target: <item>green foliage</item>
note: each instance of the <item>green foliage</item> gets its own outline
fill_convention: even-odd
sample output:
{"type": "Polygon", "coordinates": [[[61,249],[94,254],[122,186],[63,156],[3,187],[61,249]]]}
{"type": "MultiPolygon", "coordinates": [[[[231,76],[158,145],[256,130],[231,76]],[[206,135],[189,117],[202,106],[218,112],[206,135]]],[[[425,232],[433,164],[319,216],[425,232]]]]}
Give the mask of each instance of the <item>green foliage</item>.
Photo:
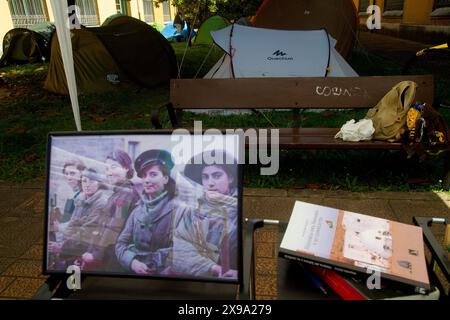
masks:
{"type": "MultiPolygon", "coordinates": [[[[233,21],[243,17],[254,15],[261,4],[264,0],[172,0],[172,4],[177,8],[178,12],[182,15],[184,19],[193,23],[195,22],[195,26],[197,27],[210,16],[217,14],[233,21]]],[[[161,4],[164,0],[158,0],[155,3],[161,4]]]]}
{"type": "Polygon", "coordinates": [[[262,4],[263,0],[222,0],[220,1],[216,1],[217,10],[217,14],[218,14],[230,20],[231,21],[235,21],[240,18],[243,17],[253,16],[257,11],[261,4],[262,4]]]}

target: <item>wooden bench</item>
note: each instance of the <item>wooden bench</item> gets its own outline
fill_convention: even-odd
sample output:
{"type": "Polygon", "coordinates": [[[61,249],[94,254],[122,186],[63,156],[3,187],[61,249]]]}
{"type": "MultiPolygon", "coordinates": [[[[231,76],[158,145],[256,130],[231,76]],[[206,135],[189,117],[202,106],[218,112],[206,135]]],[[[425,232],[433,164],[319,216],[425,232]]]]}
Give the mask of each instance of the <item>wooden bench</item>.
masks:
{"type": "MultiPolygon", "coordinates": [[[[294,128],[279,128],[279,141],[281,149],[355,149],[401,150],[405,147],[400,142],[392,143],[381,141],[349,142],[334,138],[340,128],[300,128],[300,110],[315,109],[368,109],[374,107],[385,94],[395,85],[404,80],[410,80],[416,82],[418,86],[415,100],[432,105],[434,94],[434,83],[433,76],[394,76],[339,78],[251,78],[229,79],[182,79],[172,80],[170,86],[170,102],[166,105],[171,123],[174,128],[179,127],[183,109],[293,109],[294,128]]],[[[447,156],[445,167],[444,185],[450,187],[449,165],[450,161],[447,156]]],[[[159,117],[160,110],[154,110],[152,117],[152,123],[157,128],[161,128],[159,117]]]]}

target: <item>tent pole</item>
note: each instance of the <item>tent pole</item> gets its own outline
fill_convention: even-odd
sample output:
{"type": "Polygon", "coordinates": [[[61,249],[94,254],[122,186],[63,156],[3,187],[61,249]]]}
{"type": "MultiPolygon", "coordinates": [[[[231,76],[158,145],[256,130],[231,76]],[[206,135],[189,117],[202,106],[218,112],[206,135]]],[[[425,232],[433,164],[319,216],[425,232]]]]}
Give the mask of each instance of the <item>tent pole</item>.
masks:
{"type": "Polygon", "coordinates": [[[74,68],[72,46],[69,25],[70,20],[68,16],[68,8],[67,6],[69,2],[58,0],[51,0],[51,4],[55,19],[55,24],[63,62],[72,108],[77,131],[82,131],[79,107],[77,88],[74,68]]]}

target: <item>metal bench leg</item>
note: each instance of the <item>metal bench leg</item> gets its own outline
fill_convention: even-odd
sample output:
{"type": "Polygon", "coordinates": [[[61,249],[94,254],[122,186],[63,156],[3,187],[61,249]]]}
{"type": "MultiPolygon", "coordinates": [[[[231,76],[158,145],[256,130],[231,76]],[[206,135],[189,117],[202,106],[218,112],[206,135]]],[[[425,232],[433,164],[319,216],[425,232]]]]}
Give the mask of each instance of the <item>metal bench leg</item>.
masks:
{"type": "Polygon", "coordinates": [[[156,129],[162,129],[162,126],[159,117],[159,115],[161,111],[164,107],[166,107],[168,112],[169,118],[171,122],[172,127],[175,128],[179,126],[179,123],[177,114],[176,114],[172,104],[170,103],[169,103],[153,109],[151,115],[151,121],[153,125],[156,129]]]}
{"type": "Polygon", "coordinates": [[[159,119],[159,115],[160,109],[158,108],[159,109],[152,110],[151,119],[151,121],[155,129],[162,129],[162,126],[159,119]]]}
{"type": "Polygon", "coordinates": [[[173,128],[175,128],[179,127],[179,122],[176,114],[172,104],[170,102],[167,106],[167,108],[170,120],[173,128]]]}

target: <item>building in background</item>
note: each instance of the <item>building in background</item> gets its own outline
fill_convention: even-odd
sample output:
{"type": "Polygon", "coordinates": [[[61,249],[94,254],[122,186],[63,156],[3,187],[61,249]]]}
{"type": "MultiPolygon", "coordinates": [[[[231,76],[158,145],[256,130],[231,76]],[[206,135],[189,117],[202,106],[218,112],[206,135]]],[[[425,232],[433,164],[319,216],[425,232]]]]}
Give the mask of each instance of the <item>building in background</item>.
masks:
{"type": "MultiPolygon", "coordinates": [[[[165,1],[157,7],[153,0],[75,0],[80,9],[80,19],[82,24],[86,26],[99,26],[108,17],[116,13],[120,13],[134,17],[150,24],[153,23],[164,24],[173,20],[176,14],[176,10],[169,0],[165,1]]],[[[3,41],[4,35],[10,30],[14,28],[26,28],[44,22],[53,21],[53,14],[51,7],[50,0],[0,0],[0,48],[3,41]]]]}
{"type": "MultiPolygon", "coordinates": [[[[361,29],[366,31],[367,7],[372,4],[378,5],[381,9],[381,16],[382,28],[379,32],[432,44],[450,41],[450,0],[352,0],[359,13],[361,29]]],[[[173,20],[176,14],[176,10],[169,0],[164,2],[157,7],[153,0],[76,0],[76,4],[80,7],[81,14],[80,19],[82,24],[86,26],[98,26],[108,17],[116,13],[122,13],[137,18],[150,24],[155,23],[162,25],[173,20]]],[[[53,21],[53,14],[51,9],[50,0],[0,0],[0,53],[4,35],[10,30],[17,27],[22,27],[26,28],[44,22],[53,21]]]]}
{"type": "Polygon", "coordinates": [[[379,6],[381,10],[381,15],[382,29],[374,32],[378,32],[427,43],[442,43],[450,40],[450,0],[353,0],[359,13],[361,30],[367,30],[366,25],[366,20],[368,16],[366,12],[368,6],[374,4],[379,6]]]}

